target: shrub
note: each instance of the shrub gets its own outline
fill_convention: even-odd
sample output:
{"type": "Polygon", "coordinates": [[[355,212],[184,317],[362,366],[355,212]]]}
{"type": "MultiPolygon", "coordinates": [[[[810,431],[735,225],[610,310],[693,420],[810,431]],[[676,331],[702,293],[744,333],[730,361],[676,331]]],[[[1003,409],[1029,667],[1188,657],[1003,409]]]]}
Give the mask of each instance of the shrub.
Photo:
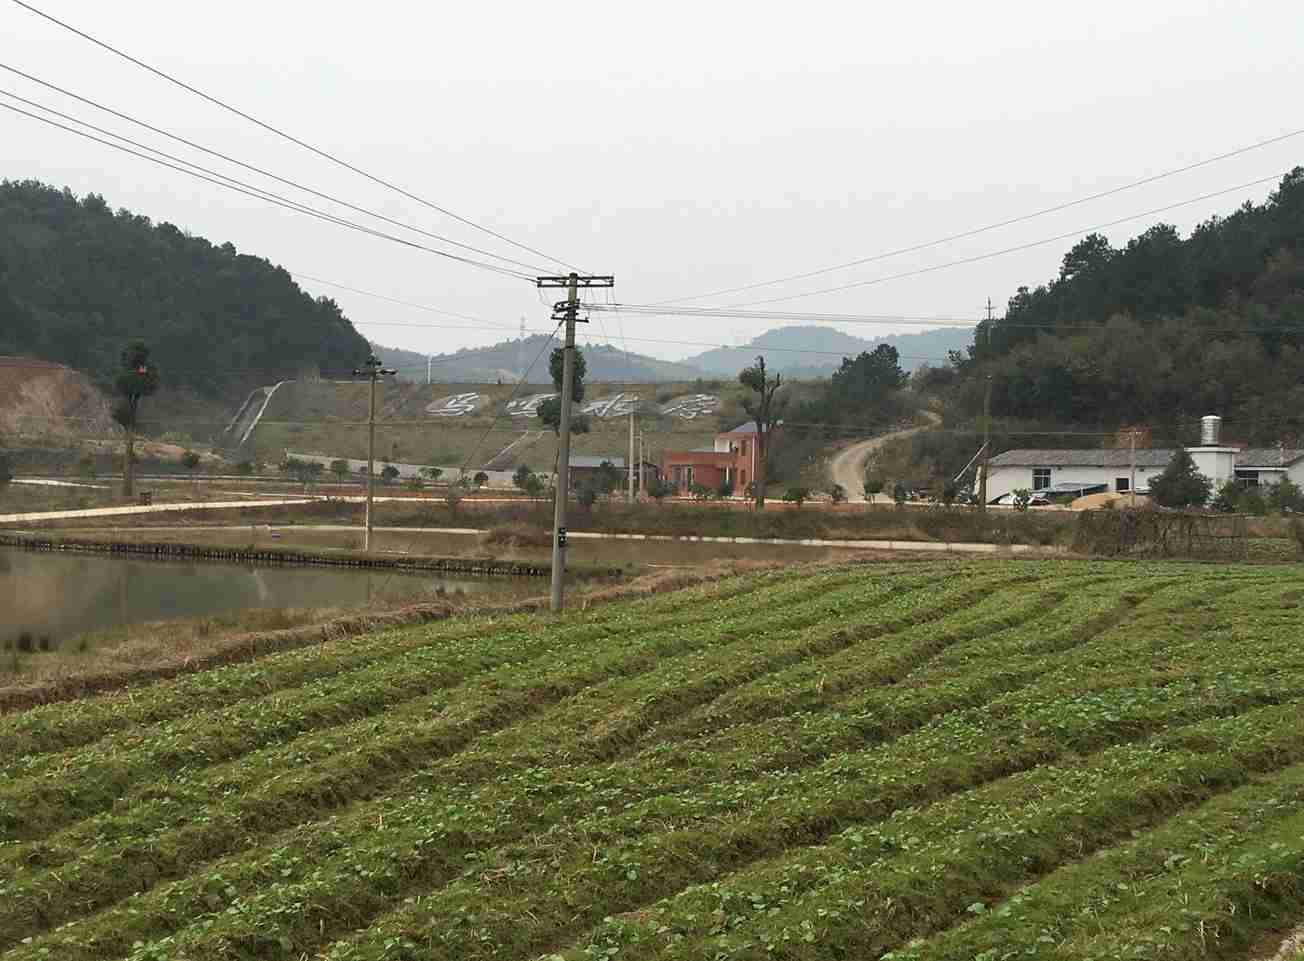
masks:
{"type": "Polygon", "coordinates": [[[1237,510],[1237,506],[1241,493],[1241,487],[1233,480],[1227,480],[1219,489],[1211,504],[1212,509],[1222,513],[1233,513],[1237,510]]]}
{"type": "Polygon", "coordinates": [[[1268,512],[1268,504],[1263,495],[1262,489],[1257,486],[1250,486],[1242,489],[1236,503],[1238,512],[1256,516],[1262,516],[1268,512]]]}
{"type": "Polygon", "coordinates": [[[905,504],[909,499],[909,491],[903,483],[898,482],[893,485],[892,492],[892,497],[895,504],[899,507],[905,504]]]}
{"type": "Polygon", "coordinates": [[[484,470],[476,472],[473,479],[474,484],[477,489],[487,484],[489,480],[489,476],[484,470]]]}
{"type": "Polygon", "coordinates": [[[1271,485],[1267,488],[1267,504],[1270,509],[1276,512],[1299,512],[1304,510],[1304,491],[1286,475],[1278,483],[1271,485]]]}
{"type": "Polygon", "coordinates": [[[834,483],[830,488],[829,493],[831,499],[833,503],[838,504],[846,501],[847,497],[845,489],[841,484],[834,483]]]}
{"type": "Polygon", "coordinates": [[[1013,491],[1014,507],[1021,512],[1026,512],[1029,508],[1032,498],[1032,491],[1026,488],[1021,488],[1013,491]]]}
{"type": "Polygon", "coordinates": [[[690,486],[690,492],[694,499],[700,501],[705,501],[709,500],[713,497],[715,492],[710,488],[705,485],[699,483],[695,483],[690,486]]]}
{"type": "Polygon", "coordinates": [[[872,500],[874,496],[883,492],[885,488],[885,482],[882,476],[876,473],[872,472],[866,474],[864,481],[864,489],[866,497],[872,500]]]}
{"type": "Polygon", "coordinates": [[[1151,480],[1149,487],[1152,498],[1161,506],[1175,508],[1204,506],[1210,499],[1212,491],[1212,481],[1198,471],[1189,453],[1183,448],[1178,448],[1177,452],[1161,474],[1151,480]]]}
{"type": "Polygon", "coordinates": [[[798,486],[788,488],[783,495],[783,501],[793,503],[800,508],[809,497],[811,492],[808,488],[798,486]]]}
{"type": "Polygon", "coordinates": [[[669,483],[658,477],[651,477],[646,486],[646,493],[660,504],[663,499],[673,493],[673,488],[669,483]]]}
{"type": "Polygon", "coordinates": [[[387,485],[399,477],[399,470],[391,464],[385,464],[382,469],[380,475],[382,482],[387,485]]]}

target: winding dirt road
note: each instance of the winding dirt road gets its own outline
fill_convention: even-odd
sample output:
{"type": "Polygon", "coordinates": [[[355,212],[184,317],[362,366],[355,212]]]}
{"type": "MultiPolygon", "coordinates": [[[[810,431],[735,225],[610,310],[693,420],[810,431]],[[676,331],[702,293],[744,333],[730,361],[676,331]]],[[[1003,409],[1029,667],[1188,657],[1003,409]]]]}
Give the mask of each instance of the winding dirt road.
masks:
{"type": "Polygon", "coordinates": [[[865,503],[863,484],[866,462],[869,454],[888,442],[904,438],[936,426],[941,420],[939,415],[930,411],[923,411],[924,416],[930,420],[930,424],[889,433],[854,444],[841,451],[830,463],[830,471],[834,483],[840,484],[847,493],[848,501],[854,503],[865,503]]]}

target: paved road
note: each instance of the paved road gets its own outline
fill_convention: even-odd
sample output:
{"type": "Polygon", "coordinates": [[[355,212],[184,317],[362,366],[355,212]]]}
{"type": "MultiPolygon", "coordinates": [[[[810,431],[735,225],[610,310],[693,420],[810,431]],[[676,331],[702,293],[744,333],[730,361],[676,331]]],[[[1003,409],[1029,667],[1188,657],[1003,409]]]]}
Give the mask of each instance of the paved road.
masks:
{"type": "Polygon", "coordinates": [[[830,471],[834,482],[842,485],[847,494],[849,502],[866,503],[863,486],[866,462],[870,453],[890,441],[907,437],[937,425],[941,420],[940,415],[925,410],[924,415],[932,422],[928,425],[893,432],[851,445],[839,453],[830,464],[830,471]]]}
{"type": "Polygon", "coordinates": [[[240,509],[258,507],[307,504],[312,502],[304,499],[261,501],[173,503],[144,506],[126,506],[55,511],[21,513],[0,515],[0,523],[19,523],[49,520],[102,517],[199,510],[240,509]]]}

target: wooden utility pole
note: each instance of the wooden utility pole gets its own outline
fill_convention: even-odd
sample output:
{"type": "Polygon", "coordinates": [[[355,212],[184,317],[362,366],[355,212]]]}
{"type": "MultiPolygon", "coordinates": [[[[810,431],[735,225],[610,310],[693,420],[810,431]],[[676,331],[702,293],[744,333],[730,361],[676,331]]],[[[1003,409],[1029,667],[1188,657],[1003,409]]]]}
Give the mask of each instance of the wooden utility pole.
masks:
{"type": "Polygon", "coordinates": [[[373,353],[361,368],[355,368],[352,373],[356,376],[366,376],[370,379],[369,392],[368,440],[368,458],[364,529],[364,551],[370,551],[373,521],[375,429],[376,393],[377,382],[382,375],[395,375],[397,370],[385,368],[373,353]]]}
{"type": "Polygon", "coordinates": [[[574,384],[575,325],[578,320],[579,305],[578,288],[614,287],[614,276],[581,276],[573,272],[569,275],[538,277],[537,288],[565,288],[568,292],[567,300],[554,305],[554,319],[565,321],[565,330],[556,490],[554,497],[554,527],[552,541],[552,555],[550,609],[558,613],[563,607],[563,583],[565,568],[566,538],[566,512],[569,493],[569,463],[571,412],[574,384]]]}

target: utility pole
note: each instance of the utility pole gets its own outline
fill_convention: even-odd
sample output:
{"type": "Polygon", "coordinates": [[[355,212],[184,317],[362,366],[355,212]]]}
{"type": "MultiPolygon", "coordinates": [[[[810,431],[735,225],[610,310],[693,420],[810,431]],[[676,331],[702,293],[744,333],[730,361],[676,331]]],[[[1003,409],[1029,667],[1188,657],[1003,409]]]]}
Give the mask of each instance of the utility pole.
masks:
{"type": "Polygon", "coordinates": [[[629,447],[628,474],[628,498],[632,504],[635,500],[635,413],[638,403],[637,398],[630,409],[629,420],[629,447]]]}
{"type": "Polygon", "coordinates": [[[984,405],[984,435],[979,482],[979,510],[985,513],[987,506],[987,493],[988,465],[990,456],[991,408],[992,380],[990,373],[986,378],[984,405]]]}
{"type": "Polygon", "coordinates": [[[640,493],[646,491],[646,477],[644,469],[645,458],[644,435],[641,429],[638,435],[638,490],[640,493]]]}
{"type": "Polygon", "coordinates": [[[1130,451],[1130,469],[1129,492],[1129,506],[1135,506],[1136,461],[1136,428],[1129,429],[1130,451]]]}
{"type": "MultiPolygon", "coordinates": [[[[985,513],[987,508],[987,486],[990,451],[992,375],[986,374],[984,401],[984,434],[979,481],[979,511],[985,513]]],[[[991,345],[991,329],[993,317],[993,305],[989,296],[986,303],[987,321],[986,334],[989,353],[991,345]]]]}
{"type": "Polygon", "coordinates": [[[364,551],[370,551],[373,520],[375,431],[376,389],[377,382],[382,375],[394,375],[398,371],[383,367],[381,362],[372,354],[361,368],[355,368],[353,372],[354,376],[366,376],[370,379],[368,429],[368,460],[366,498],[364,529],[364,551]]]}
{"type": "Polygon", "coordinates": [[[552,555],[550,608],[554,613],[563,609],[563,583],[565,568],[566,538],[566,511],[569,494],[569,464],[571,413],[574,383],[575,324],[579,319],[579,288],[614,288],[614,276],[581,276],[573,272],[568,275],[538,277],[536,283],[539,289],[565,288],[568,292],[567,300],[554,305],[554,319],[565,321],[565,335],[563,353],[563,368],[557,473],[557,484],[554,497],[554,526],[552,542],[552,555]]]}

